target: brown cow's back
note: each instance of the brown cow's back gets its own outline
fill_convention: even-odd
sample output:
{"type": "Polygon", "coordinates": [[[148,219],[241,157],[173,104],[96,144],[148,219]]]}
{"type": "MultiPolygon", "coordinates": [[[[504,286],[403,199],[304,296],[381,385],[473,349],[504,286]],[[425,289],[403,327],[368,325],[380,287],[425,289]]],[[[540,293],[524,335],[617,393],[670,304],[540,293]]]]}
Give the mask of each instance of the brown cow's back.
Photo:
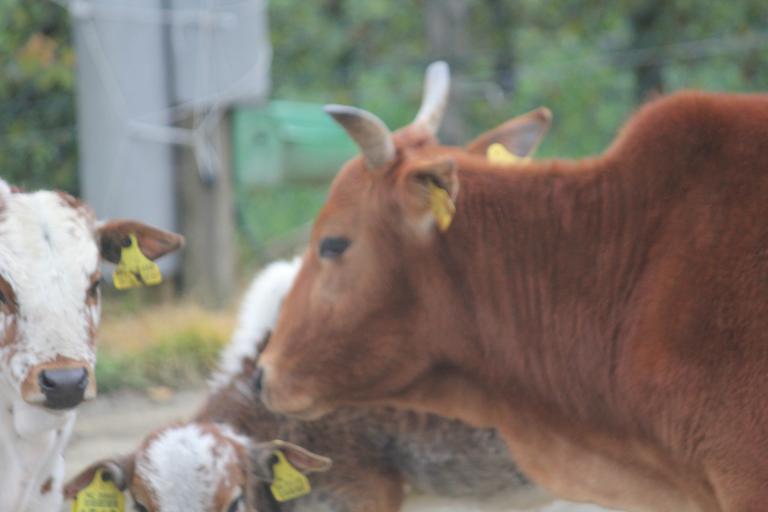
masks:
{"type": "Polygon", "coordinates": [[[510,304],[518,334],[515,342],[490,348],[492,369],[502,359],[515,381],[506,380],[511,389],[528,388],[504,418],[506,436],[526,470],[556,491],[580,500],[600,496],[603,503],[643,510],[722,510],[741,495],[715,498],[712,487],[759,490],[768,475],[765,427],[768,423],[768,339],[768,200],[768,129],[768,99],[764,96],[721,96],[693,93],[668,98],[643,109],[602,159],[574,164],[552,162],[530,172],[544,171],[547,187],[532,183],[524,198],[519,195],[523,188],[517,183],[507,200],[519,199],[511,231],[523,234],[497,261],[524,284],[510,304]],[[553,472],[558,460],[571,461],[560,470],[553,472]]]}

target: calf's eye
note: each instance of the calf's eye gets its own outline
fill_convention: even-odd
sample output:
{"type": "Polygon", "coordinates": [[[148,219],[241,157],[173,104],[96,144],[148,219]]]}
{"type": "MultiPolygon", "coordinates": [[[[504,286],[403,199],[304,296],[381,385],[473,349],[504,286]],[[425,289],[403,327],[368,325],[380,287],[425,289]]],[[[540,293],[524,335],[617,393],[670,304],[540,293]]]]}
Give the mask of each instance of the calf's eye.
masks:
{"type": "Polygon", "coordinates": [[[227,512],[239,512],[240,508],[240,506],[243,502],[243,497],[241,494],[240,496],[231,502],[227,509],[227,512]]]}
{"type": "Polygon", "coordinates": [[[319,248],[319,254],[321,258],[332,259],[336,258],[342,255],[350,245],[350,240],[344,237],[326,237],[321,240],[319,248]]]}
{"type": "Polygon", "coordinates": [[[90,298],[94,299],[98,297],[98,295],[101,285],[101,279],[96,279],[90,286],[87,293],[90,298]]]}
{"type": "Polygon", "coordinates": [[[7,314],[11,314],[15,313],[18,307],[12,286],[4,279],[0,276],[0,313],[7,314]]]}

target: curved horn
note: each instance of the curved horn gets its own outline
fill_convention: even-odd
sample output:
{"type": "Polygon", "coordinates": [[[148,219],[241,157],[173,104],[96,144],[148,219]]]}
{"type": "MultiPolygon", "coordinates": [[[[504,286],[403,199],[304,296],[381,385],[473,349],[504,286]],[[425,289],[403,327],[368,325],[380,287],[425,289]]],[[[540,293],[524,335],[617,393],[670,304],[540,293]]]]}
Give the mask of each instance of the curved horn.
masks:
{"type": "Polygon", "coordinates": [[[336,120],[357,144],[369,169],[376,169],[392,162],[395,156],[395,148],[391,133],[385,124],[376,116],[364,110],[353,107],[338,105],[326,105],[323,110],[336,120]]]}
{"type": "Polygon", "coordinates": [[[449,94],[450,78],[450,73],[448,64],[443,61],[436,61],[429,65],[426,71],[422,102],[413,124],[420,123],[427,127],[432,134],[436,134],[440,126],[447,103],[449,94]]]}

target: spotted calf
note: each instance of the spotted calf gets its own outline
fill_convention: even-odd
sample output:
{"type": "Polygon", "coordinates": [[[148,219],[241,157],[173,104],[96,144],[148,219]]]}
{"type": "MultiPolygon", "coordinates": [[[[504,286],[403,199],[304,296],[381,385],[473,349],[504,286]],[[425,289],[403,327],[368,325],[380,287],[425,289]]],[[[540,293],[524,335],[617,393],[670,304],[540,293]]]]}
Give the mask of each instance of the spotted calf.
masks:
{"type": "Polygon", "coordinates": [[[0,512],[56,510],[61,502],[61,482],[64,472],[62,453],[70,434],[78,404],[97,395],[94,374],[95,352],[95,335],[100,315],[100,257],[112,262],[119,261],[120,248],[133,232],[143,252],[152,260],[178,248],[184,242],[181,236],[131,221],[98,222],[89,207],[68,194],[52,191],[20,192],[0,179],[0,476],[0,512]]]}

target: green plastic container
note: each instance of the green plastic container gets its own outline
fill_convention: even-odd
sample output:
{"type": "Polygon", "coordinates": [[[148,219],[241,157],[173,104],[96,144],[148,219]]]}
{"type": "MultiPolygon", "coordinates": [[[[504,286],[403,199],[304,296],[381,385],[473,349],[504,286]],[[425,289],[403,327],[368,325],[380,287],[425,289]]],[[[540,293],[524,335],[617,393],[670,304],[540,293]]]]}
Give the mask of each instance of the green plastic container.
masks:
{"type": "Polygon", "coordinates": [[[265,186],[283,183],[324,183],[330,181],[340,168],[342,164],[357,152],[356,146],[346,134],[322,109],[322,105],[309,103],[275,100],[264,107],[246,106],[236,108],[233,114],[233,160],[238,183],[248,186],[265,186]]]}

